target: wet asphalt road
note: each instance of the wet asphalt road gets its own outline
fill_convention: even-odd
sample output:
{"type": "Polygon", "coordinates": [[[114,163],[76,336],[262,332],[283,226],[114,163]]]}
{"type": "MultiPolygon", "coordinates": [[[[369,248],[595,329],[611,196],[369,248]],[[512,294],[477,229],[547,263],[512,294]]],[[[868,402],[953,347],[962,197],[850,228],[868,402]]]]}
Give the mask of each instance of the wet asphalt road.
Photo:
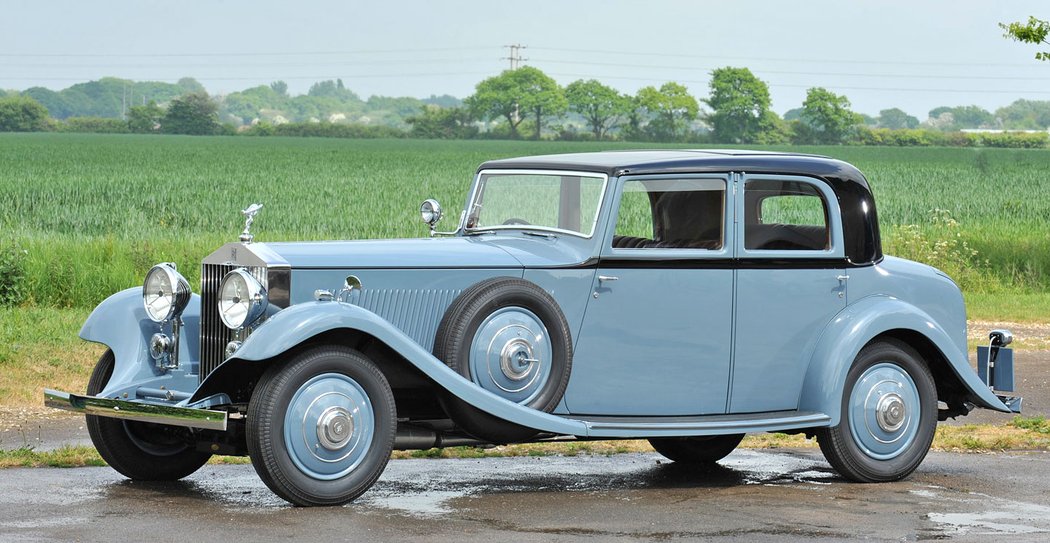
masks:
{"type": "Polygon", "coordinates": [[[162,541],[477,541],[494,542],[642,540],[796,541],[801,540],[835,541],[860,538],[876,540],[1050,541],[1050,453],[971,455],[932,452],[914,476],[897,484],[861,485],[841,481],[815,450],[765,451],[739,450],[708,471],[684,469],[653,454],[465,460],[394,460],[376,486],[353,504],[339,508],[294,509],[268,492],[250,466],[207,466],[184,482],[161,484],[130,483],[108,468],[54,469],[15,469],[0,471],[0,542],[153,540],[162,541]]]}

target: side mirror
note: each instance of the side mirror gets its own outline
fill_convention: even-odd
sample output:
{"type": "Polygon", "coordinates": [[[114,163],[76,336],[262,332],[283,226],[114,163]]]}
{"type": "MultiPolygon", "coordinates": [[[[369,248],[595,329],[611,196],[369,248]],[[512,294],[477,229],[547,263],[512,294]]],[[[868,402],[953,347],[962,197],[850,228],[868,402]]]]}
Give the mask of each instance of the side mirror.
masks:
{"type": "Polygon", "coordinates": [[[427,224],[433,234],[436,224],[442,219],[442,211],[439,202],[433,199],[427,199],[420,205],[420,212],[423,222],[427,224]]]}

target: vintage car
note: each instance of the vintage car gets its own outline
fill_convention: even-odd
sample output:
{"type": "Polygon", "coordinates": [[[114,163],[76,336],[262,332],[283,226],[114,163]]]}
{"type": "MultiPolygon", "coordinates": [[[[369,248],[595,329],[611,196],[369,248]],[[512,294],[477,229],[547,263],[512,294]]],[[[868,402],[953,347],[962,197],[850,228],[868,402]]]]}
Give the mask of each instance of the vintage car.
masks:
{"type": "Polygon", "coordinates": [[[93,311],[79,335],[107,346],[83,395],[45,390],[47,405],[86,413],[91,439],[109,465],[132,480],[174,480],[195,472],[213,453],[248,456],[270,490],[295,505],[329,505],[350,502],[377,481],[393,450],[569,439],[648,438],[657,452],[678,463],[711,463],[728,455],[750,431],[815,435],[827,460],[845,478],[860,482],[895,481],[913,472],[929,450],[937,422],[978,408],[1020,412],[1020,398],[996,393],[1012,390],[1013,370],[1009,331],[994,331],[981,354],[981,376],[968,363],[964,299],[953,280],[930,266],[882,255],[875,202],[864,175],[847,163],[821,156],[743,151],[650,150],[555,155],[490,161],[480,166],[454,232],[434,232],[441,206],[427,199],[420,210],[433,235],[423,239],[287,243],[259,243],[248,230],[261,205],[249,206],[241,238],[204,258],[198,295],[170,262],[149,269],[143,286],[114,294],[93,311]]]}

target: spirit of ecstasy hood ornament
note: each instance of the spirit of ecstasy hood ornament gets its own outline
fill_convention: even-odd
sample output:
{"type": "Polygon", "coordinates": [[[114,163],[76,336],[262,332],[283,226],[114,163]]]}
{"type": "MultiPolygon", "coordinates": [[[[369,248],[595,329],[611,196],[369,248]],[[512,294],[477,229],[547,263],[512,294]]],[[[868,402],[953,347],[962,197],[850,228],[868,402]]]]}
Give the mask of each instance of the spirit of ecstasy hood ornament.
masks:
{"type": "Polygon", "coordinates": [[[263,204],[256,203],[251,205],[241,211],[245,218],[245,226],[243,231],[240,235],[240,241],[246,243],[251,243],[253,239],[253,235],[250,233],[250,229],[255,217],[263,208],[263,204]]]}

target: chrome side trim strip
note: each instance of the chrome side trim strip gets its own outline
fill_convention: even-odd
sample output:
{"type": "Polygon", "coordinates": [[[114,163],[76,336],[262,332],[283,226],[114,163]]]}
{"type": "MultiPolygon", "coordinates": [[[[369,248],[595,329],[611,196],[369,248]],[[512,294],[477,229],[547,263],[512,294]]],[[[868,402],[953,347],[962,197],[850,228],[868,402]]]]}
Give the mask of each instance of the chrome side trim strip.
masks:
{"type": "Polygon", "coordinates": [[[645,437],[714,435],[736,433],[765,432],[825,426],[831,421],[827,414],[810,412],[774,412],[770,413],[736,415],[717,415],[686,417],[588,417],[567,415],[564,417],[585,423],[588,428],[588,437],[645,437]]]}
{"type": "Polygon", "coordinates": [[[50,389],[44,389],[44,404],[48,407],[83,413],[89,415],[184,427],[223,431],[227,430],[227,413],[222,411],[188,408],[112,399],[72,394],[50,389]]]}

